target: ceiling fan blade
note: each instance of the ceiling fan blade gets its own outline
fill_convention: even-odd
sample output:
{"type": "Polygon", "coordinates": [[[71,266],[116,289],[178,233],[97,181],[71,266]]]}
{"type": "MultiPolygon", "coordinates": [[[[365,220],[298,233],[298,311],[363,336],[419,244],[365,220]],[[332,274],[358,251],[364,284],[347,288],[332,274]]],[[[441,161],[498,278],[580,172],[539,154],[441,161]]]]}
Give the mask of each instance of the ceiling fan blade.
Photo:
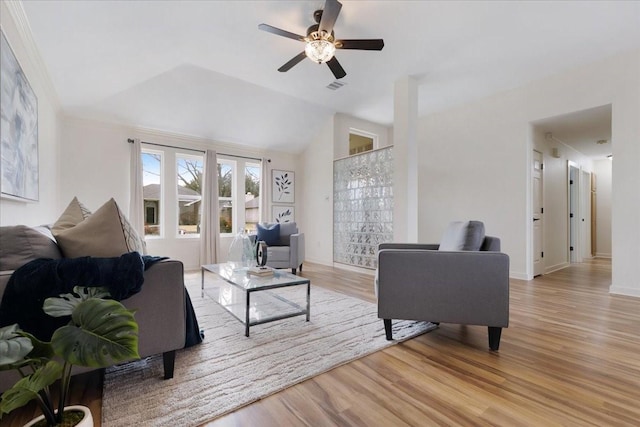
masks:
{"type": "Polygon", "coordinates": [[[280,72],[285,72],[287,71],[300,62],[307,57],[304,51],[299,54],[286,63],[277,70],[280,72]]]}
{"type": "Polygon", "coordinates": [[[332,31],[342,6],[342,4],[336,0],[326,0],[324,9],[323,10],[321,20],[319,24],[318,31],[324,31],[330,35],[332,31]]]}
{"type": "Polygon", "coordinates": [[[328,61],[326,62],[329,67],[336,78],[336,79],[340,79],[346,76],[346,72],[335,57],[333,57],[328,61]]]}
{"type": "Polygon", "coordinates": [[[337,49],[345,49],[368,50],[382,50],[384,46],[384,42],[383,39],[353,39],[349,40],[338,40],[335,44],[337,49]]]}
{"type": "Polygon", "coordinates": [[[263,23],[264,24],[259,24],[258,29],[277,35],[293,39],[295,40],[304,41],[304,36],[303,36],[283,30],[263,23]]]}

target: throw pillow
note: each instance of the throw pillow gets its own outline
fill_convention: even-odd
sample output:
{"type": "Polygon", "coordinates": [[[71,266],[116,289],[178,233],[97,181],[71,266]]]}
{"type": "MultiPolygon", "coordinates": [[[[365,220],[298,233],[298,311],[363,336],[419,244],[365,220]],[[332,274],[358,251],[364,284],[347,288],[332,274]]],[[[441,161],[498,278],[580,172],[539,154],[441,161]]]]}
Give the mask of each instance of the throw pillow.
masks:
{"type": "Polygon", "coordinates": [[[54,235],[66,229],[72,228],[90,216],[91,213],[75,196],[65,210],[51,228],[51,230],[54,235]]]}
{"type": "Polygon", "coordinates": [[[112,198],[86,219],[74,227],[59,232],[56,236],[59,245],[65,257],[72,258],[85,256],[104,257],[116,257],[128,252],[136,251],[142,254],[146,254],[145,242],[137,233],[122,213],[114,199],[112,198]]]}
{"type": "Polygon", "coordinates": [[[22,225],[6,226],[0,227],[0,271],[14,270],[31,261],[40,258],[60,259],[62,256],[58,247],[52,239],[43,233],[33,228],[22,225]]]}
{"type": "Polygon", "coordinates": [[[260,224],[257,225],[257,241],[264,241],[269,246],[276,246],[280,244],[280,223],[266,225],[260,224]]]}
{"type": "Polygon", "coordinates": [[[439,250],[444,251],[478,251],[480,248],[484,239],[484,224],[479,221],[455,221],[450,223],[444,233],[440,243],[439,250]]]}

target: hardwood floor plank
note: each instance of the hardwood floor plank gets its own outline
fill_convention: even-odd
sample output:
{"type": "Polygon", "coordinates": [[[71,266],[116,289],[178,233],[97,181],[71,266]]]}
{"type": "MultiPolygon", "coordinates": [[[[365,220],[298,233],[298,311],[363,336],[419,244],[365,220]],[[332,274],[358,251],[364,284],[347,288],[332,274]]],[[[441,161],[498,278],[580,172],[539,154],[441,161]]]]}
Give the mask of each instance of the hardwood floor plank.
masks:
{"type": "MultiPolygon", "coordinates": [[[[251,425],[270,426],[490,426],[637,426],[640,419],[640,298],[609,295],[608,289],[611,283],[611,264],[609,260],[595,259],[528,281],[510,280],[510,327],[503,330],[500,352],[489,352],[486,327],[442,324],[434,331],[341,366],[205,424],[214,427],[245,426],[251,425]]],[[[311,279],[313,286],[323,287],[375,303],[372,275],[307,263],[302,275],[311,279]]],[[[101,376],[95,372],[74,378],[71,401],[89,405],[100,426],[101,376]]],[[[33,404],[3,420],[1,425],[21,426],[37,412],[33,404]]]]}

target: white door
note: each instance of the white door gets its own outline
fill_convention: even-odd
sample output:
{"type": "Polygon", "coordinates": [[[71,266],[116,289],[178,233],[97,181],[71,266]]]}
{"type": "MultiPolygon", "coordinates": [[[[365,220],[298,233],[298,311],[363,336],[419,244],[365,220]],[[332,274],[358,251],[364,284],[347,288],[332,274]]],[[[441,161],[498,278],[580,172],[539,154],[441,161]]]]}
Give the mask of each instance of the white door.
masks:
{"type": "Polygon", "coordinates": [[[580,186],[580,240],[581,244],[580,257],[582,263],[586,259],[591,258],[591,178],[591,174],[586,171],[581,171],[580,186]]]}
{"type": "Polygon", "coordinates": [[[573,162],[569,161],[569,214],[569,256],[571,264],[580,262],[579,255],[579,229],[578,225],[579,207],[579,169],[573,162]]]}
{"type": "Polygon", "coordinates": [[[533,275],[536,276],[543,274],[544,270],[543,251],[543,170],[542,152],[534,150],[532,164],[532,199],[533,212],[532,225],[533,247],[533,275]]]}

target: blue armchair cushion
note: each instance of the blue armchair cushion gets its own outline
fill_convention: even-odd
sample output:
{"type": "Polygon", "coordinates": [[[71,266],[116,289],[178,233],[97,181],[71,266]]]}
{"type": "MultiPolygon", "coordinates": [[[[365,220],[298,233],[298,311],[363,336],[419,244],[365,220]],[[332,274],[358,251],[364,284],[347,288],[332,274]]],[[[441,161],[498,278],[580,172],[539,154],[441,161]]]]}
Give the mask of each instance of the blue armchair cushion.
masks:
{"type": "Polygon", "coordinates": [[[480,221],[456,221],[449,224],[444,234],[440,243],[439,250],[444,251],[478,251],[484,241],[485,233],[484,224],[480,221]]]}
{"type": "Polygon", "coordinates": [[[257,224],[257,241],[263,241],[269,246],[275,246],[280,244],[280,223],[267,225],[257,224]]]}

